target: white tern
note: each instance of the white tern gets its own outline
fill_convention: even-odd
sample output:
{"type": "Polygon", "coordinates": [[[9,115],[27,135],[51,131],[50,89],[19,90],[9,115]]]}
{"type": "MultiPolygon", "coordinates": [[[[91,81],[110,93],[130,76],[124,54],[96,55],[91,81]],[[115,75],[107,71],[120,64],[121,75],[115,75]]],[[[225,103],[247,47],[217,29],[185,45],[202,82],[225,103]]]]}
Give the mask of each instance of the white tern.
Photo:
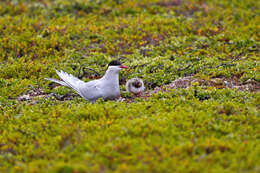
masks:
{"type": "Polygon", "coordinates": [[[92,102],[93,104],[98,98],[102,98],[105,100],[111,100],[116,98],[120,96],[119,79],[119,72],[121,69],[128,68],[127,66],[123,65],[117,60],[112,60],[108,65],[108,69],[107,69],[105,74],[102,78],[95,80],[87,82],[85,82],[68,73],[61,71],[60,72],[56,70],[56,72],[61,79],[61,80],[54,79],[50,78],[44,78],[46,79],[60,84],[71,88],[76,91],[79,95],[88,101],[92,102]]]}

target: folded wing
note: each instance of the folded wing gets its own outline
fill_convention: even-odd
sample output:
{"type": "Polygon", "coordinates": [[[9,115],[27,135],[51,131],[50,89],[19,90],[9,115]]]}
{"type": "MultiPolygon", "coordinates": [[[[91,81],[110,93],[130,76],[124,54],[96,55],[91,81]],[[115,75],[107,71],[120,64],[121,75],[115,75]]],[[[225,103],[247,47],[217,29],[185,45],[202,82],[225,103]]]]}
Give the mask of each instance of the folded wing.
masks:
{"type": "Polygon", "coordinates": [[[94,102],[99,98],[103,97],[103,92],[102,94],[100,86],[100,82],[99,80],[96,80],[88,82],[83,85],[81,85],[79,89],[82,97],[92,102],[94,102]]]}
{"type": "Polygon", "coordinates": [[[97,80],[92,81],[88,82],[87,83],[77,78],[72,75],[65,72],[61,71],[60,72],[56,70],[56,72],[58,75],[62,80],[62,81],[54,79],[48,78],[46,78],[46,79],[60,84],[66,86],[70,87],[74,90],[82,97],[87,100],[91,102],[95,102],[98,98],[102,97],[102,93],[99,86],[99,81],[97,80]]]}

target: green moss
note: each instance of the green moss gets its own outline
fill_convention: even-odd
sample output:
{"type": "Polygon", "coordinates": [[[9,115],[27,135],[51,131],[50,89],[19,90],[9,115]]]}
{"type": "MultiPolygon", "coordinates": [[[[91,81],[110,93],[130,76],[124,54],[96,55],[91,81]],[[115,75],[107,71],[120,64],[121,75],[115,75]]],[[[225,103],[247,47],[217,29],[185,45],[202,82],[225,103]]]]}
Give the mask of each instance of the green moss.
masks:
{"type": "Polygon", "coordinates": [[[130,78],[139,77],[143,79],[148,90],[167,84],[180,77],[192,75],[205,80],[216,77],[247,84],[250,80],[256,87],[259,83],[259,18],[257,14],[260,1],[249,0],[219,1],[206,0],[202,1],[179,1],[147,0],[143,1],[117,0],[86,1],[82,0],[72,1],[49,0],[37,1],[21,0],[17,1],[0,1],[0,149],[0,172],[259,172],[260,149],[259,144],[259,92],[244,92],[234,89],[219,89],[215,86],[202,89],[197,82],[188,89],[181,89],[157,93],[148,98],[136,98],[130,102],[104,101],[100,99],[94,104],[87,103],[84,99],[77,97],[67,101],[59,101],[54,98],[36,98],[32,101],[19,101],[15,99],[33,88],[43,88],[43,92],[64,95],[73,91],[64,87],[50,88],[44,77],[57,77],[54,69],[60,69],[77,76],[81,67],[85,66],[93,70],[87,70],[83,80],[88,81],[103,75],[110,60],[119,58],[131,69],[120,72],[122,96],[132,100],[132,95],[125,93],[124,82],[130,78]]]}

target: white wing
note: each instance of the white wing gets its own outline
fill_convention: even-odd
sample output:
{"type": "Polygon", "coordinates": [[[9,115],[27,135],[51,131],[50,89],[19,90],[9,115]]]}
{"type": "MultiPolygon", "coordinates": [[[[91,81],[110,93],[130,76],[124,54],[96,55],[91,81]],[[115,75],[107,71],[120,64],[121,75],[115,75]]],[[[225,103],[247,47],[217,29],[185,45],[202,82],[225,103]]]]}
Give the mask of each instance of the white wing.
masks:
{"type": "Polygon", "coordinates": [[[94,102],[99,98],[102,97],[102,93],[100,89],[100,82],[97,80],[95,80],[88,82],[87,83],[77,78],[72,75],[62,71],[60,72],[56,70],[56,72],[59,76],[67,85],[68,86],[75,90],[79,95],[89,101],[94,102]]]}

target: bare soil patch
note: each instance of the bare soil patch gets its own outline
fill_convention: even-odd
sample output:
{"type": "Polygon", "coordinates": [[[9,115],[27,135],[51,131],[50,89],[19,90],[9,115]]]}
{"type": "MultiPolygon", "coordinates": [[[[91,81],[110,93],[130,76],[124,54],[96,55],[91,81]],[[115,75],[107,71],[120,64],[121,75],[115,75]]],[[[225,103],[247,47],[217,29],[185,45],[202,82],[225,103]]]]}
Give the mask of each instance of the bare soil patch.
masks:
{"type": "MultiPolygon", "coordinates": [[[[133,102],[135,98],[139,97],[144,99],[150,97],[152,94],[160,92],[166,92],[172,90],[170,89],[189,88],[193,83],[197,82],[201,87],[215,87],[219,89],[230,88],[234,88],[240,91],[259,92],[260,90],[260,83],[256,81],[249,79],[245,82],[241,82],[238,78],[234,77],[229,79],[227,78],[213,78],[209,80],[195,78],[192,76],[189,76],[185,77],[179,78],[173,81],[169,84],[154,88],[153,90],[149,90],[145,92],[142,94],[136,95],[132,95],[131,98],[122,98],[122,97],[117,101],[122,101],[133,102]]],[[[68,100],[72,100],[73,98],[78,96],[79,97],[77,94],[73,93],[65,94],[66,95],[61,95],[54,93],[44,93],[42,89],[40,88],[33,88],[24,94],[17,97],[16,100],[21,101],[32,101],[36,103],[37,103],[37,99],[36,101],[35,98],[48,98],[53,96],[56,99],[62,101],[68,100]]]]}

